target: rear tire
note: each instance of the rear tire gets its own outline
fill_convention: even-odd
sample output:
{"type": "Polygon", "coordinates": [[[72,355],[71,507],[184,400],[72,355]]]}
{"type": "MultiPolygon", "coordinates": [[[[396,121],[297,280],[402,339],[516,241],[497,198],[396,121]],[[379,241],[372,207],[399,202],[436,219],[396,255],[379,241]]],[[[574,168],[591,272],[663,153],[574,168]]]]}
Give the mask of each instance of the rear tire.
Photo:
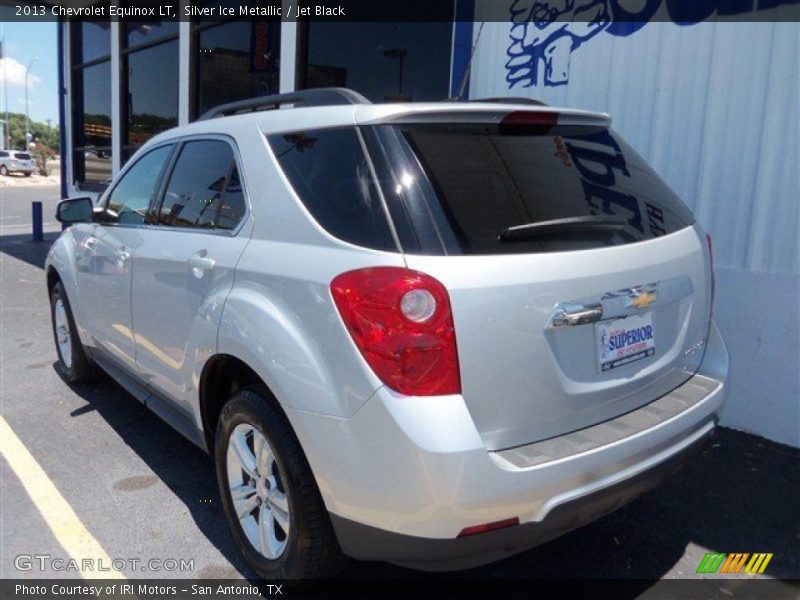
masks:
{"type": "Polygon", "coordinates": [[[27,177],[31,177],[32,173],[33,172],[24,172],[24,176],[27,177]]]}
{"type": "Polygon", "coordinates": [[[0,175],[4,176],[8,176],[9,174],[9,172],[6,166],[4,165],[0,165],[0,175]]]}
{"type": "Polygon", "coordinates": [[[51,320],[58,359],[56,368],[61,376],[70,383],[80,384],[89,382],[94,378],[95,368],[79,338],[72,311],[65,291],[60,281],[54,285],[50,295],[51,307],[51,320]]]}
{"type": "Polygon", "coordinates": [[[222,410],[217,426],[215,442],[215,458],[218,482],[224,510],[235,541],[251,568],[261,577],[269,579],[317,579],[331,577],[344,567],[346,560],[339,547],[327,512],[310,468],[300,445],[286,417],[269,391],[261,387],[239,391],[233,395],[222,410]]]}

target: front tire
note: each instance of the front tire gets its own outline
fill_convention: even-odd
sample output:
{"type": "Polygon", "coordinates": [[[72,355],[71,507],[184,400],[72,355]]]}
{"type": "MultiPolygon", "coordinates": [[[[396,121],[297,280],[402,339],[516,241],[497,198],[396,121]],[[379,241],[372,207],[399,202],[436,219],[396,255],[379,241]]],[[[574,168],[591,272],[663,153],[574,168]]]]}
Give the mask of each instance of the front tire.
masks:
{"type": "Polygon", "coordinates": [[[60,281],[54,285],[50,295],[51,305],[51,321],[58,358],[57,369],[64,379],[71,383],[89,383],[94,377],[94,366],[79,338],[72,311],[65,291],[60,281]]]}
{"type": "Polygon", "coordinates": [[[330,577],[342,569],[346,561],[339,547],[326,509],[302,449],[287,419],[270,393],[262,387],[255,390],[247,389],[235,393],[223,408],[218,423],[215,441],[215,458],[218,482],[224,510],[236,543],[250,566],[260,577],[271,579],[317,579],[330,577]]]}
{"type": "Polygon", "coordinates": [[[0,175],[4,176],[4,177],[9,175],[9,173],[8,168],[4,165],[0,165],[0,175]]]}
{"type": "Polygon", "coordinates": [[[24,172],[24,176],[27,177],[31,177],[32,173],[33,172],[24,172]]]}

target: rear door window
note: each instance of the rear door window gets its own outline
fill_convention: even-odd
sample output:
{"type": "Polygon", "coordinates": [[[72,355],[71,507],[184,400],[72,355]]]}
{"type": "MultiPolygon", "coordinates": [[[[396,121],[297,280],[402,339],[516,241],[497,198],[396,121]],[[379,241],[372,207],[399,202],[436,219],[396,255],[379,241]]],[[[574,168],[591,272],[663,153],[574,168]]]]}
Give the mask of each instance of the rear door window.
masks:
{"type": "Polygon", "coordinates": [[[220,140],[199,140],[186,142],[181,149],[166,187],[158,218],[159,224],[177,227],[212,229],[235,229],[245,213],[245,203],[232,148],[227,142],[220,140]]]}
{"type": "Polygon", "coordinates": [[[380,197],[355,129],[351,128],[268,135],[268,141],[281,167],[299,198],[317,222],[332,235],[346,242],[374,249],[385,250],[397,250],[380,197]]]}
{"type": "Polygon", "coordinates": [[[397,126],[378,126],[369,134],[370,146],[382,149],[375,161],[387,161],[381,181],[388,203],[399,202],[417,230],[417,252],[439,254],[494,254],[563,251],[626,244],[656,238],[693,224],[693,215],[636,152],[611,130],[599,127],[556,127],[542,134],[525,131],[503,130],[490,126],[427,125],[397,126]],[[605,220],[620,224],[615,230],[589,227],[543,233],[542,228],[530,228],[525,235],[503,236],[508,229],[562,219],[577,219],[592,221],[605,220]],[[403,183],[424,180],[425,185],[403,183]]]}

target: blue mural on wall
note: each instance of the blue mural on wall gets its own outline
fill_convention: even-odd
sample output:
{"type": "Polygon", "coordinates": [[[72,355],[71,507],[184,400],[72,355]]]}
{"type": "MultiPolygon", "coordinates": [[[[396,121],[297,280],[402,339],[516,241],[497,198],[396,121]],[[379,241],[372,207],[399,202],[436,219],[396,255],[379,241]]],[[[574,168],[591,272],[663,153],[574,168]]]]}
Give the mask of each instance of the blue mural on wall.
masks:
{"type": "Polygon", "coordinates": [[[800,0],[641,0],[637,3],[629,0],[512,0],[509,7],[511,26],[506,66],[508,87],[560,86],[568,84],[570,58],[573,53],[600,33],[624,37],[635,33],[655,17],[660,8],[659,20],[668,19],[679,25],[692,25],[715,16],[730,17],[756,11],[773,9],[780,5],[799,4],[800,0]],[[636,11],[628,10],[636,4],[636,11]]]}

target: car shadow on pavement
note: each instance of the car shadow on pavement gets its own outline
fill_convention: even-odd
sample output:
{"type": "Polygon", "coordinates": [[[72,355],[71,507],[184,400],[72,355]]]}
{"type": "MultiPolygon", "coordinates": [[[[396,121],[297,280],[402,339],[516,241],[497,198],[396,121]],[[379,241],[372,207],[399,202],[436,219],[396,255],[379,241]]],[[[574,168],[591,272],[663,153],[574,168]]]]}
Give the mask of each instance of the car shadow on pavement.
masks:
{"type": "MultiPolygon", "coordinates": [[[[253,576],[232,540],[219,499],[213,462],[208,455],[169,426],[105,374],[100,374],[94,383],[87,385],[69,385],[87,404],[71,412],[70,416],[78,418],[85,413],[95,410],[110,425],[121,438],[147,465],[152,472],[187,508],[199,530],[220,552],[232,567],[222,566],[200,570],[193,575],[199,578],[238,578],[240,573],[249,578],[253,576]]],[[[119,490],[126,484],[121,481],[119,490]]]]}
{"type": "Polygon", "coordinates": [[[4,254],[23,261],[37,268],[44,268],[45,259],[52,243],[57,239],[60,233],[56,232],[49,232],[44,234],[44,240],[40,242],[33,242],[31,233],[11,235],[4,235],[0,236],[0,253],[4,254]]]}
{"type": "MultiPolygon", "coordinates": [[[[341,577],[351,579],[468,578],[495,579],[659,579],[668,574],[672,578],[693,576],[705,551],[724,552],[771,552],[775,554],[766,572],[773,578],[796,578],[800,575],[800,537],[795,499],[800,485],[800,451],[749,435],[720,427],[710,445],[662,486],[607,517],[539,547],[497,563],[470,570],[440,575],[423,573],[383,563],[351,562],[341,577]],[[687,547],[691,544],[701,547],[688,554],[687,547]]],[[[252,576],[231,539],[219,501],[212,459],[178,434],[106,376],[93,385],[72,387],[89,405],[72,412],[74,417],[94,408],[188,508],[201,533],[245,576],[252,576]]],[[[197,576],[234,576],[230,573],[201,573],[197,576]]],[[[644,580],[642,591],[651,585],[644,580]]]]}

